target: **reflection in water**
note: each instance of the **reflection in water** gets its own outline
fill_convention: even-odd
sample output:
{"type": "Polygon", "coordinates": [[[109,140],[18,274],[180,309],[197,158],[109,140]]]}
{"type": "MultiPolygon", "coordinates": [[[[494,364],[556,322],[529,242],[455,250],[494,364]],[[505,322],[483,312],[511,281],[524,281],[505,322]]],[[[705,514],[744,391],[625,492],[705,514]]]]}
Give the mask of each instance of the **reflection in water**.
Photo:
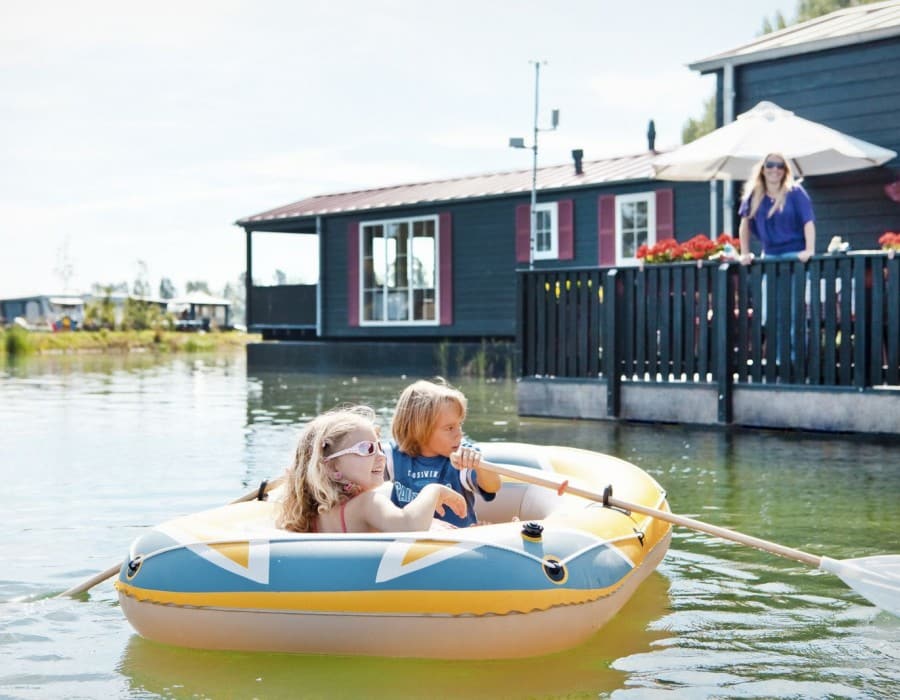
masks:
{"type": "MultiPolygon", "coordinates": [[[[81,601],[12,602],[18,597],[58,592],[123,559],[133,538],[163,520],[228,502],[288,464],[302,426],[316,413],[343,402],[365,402],[377,409],[386,434],[397,396],[414,377],[352,377],[268,372],[247,374],[243,354],[206,356],[67,356],[32,358],[0,365],[0,470],[5,496],[0,542],[0,696],[21,698],[70,697],[466,697],[763,697],[895,698],[900,682],[900,621],[868,605],[837,578],[763,552],[677,528],[669,554],[620,614],[588,643],[568,652],[530,661],[449,662],[219,653],[166,648],[138,639],[120,613],[111,584],[101,584],[81,601]]],[[[516,415],[516,382],[458,379],[471,404],[465,430],[475,442],[504,441],[573,446],[614,454],[643,467],[667,489],[673,511],[814,553],[840,558],[900,552],[900,475],[897,440],[592,421],[538,419],[516,415]]]]}
{"type": "Polygon", "coordinates": [[[533,659],[474,662],[225,652],[182,649],[149,642],[135,635],[130,640],[118,668],[129,680],[132,689],[175,698],[293,698],[302,697],[431,698],[456,697],[492,699],[510,697],[594,697],[608,689],[620,687],[627,674],[609,667],[614,659],[646,650],[654,641],[663,638],[666,633],[648,628],[651,622],[664,614],[668,606],[667,581],[658,574],[651,574],[616,617],[588,642],[567,652],[533,659]]]}

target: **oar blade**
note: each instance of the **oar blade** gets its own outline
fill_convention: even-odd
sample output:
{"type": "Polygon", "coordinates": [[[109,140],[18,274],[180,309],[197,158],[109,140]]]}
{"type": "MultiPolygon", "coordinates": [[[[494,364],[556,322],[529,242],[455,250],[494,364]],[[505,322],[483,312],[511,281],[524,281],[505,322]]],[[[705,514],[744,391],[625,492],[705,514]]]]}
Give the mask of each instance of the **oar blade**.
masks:
{"type": "Polygon", "coordinates": [[[886,555],[851,559],[837,560],[826,557],[821,558],[820,568],[841,578],[847,585],[881,609],[900,617],[900,555],[886,555]]]}

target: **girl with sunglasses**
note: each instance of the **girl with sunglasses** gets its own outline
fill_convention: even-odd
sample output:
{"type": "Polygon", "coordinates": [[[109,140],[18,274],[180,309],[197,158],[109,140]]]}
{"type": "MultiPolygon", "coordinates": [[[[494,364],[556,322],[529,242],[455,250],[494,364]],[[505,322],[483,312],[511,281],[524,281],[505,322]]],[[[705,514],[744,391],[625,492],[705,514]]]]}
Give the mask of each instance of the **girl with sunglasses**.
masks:
{"type": "Polygon", "coordinates": [[[750,177],[745,184],[739,214],[741,218],[739,233],[741,251],[740,262],[747,265],[753,260],[750,251],[750,237],[751,233],[760,240],[764,257],[768,259],[808,261],[815,251],[815,219],[810,198],[801,185],[795,181],[790,164],[781,153],[770,153],[754,167],[750,177]]]}
{"type": "Polygon", "coordinates": [[[410,385],[401,393],[392,422],[393,441],[387,449],[388,471],[394,483],[390,498],[394,504],[402,507],[416,499],[428,488],[436,484],[443,484],[464,497],[467,504],[467,513],[461,516],[455,511],[446,511],[437,517],[455,528],[476,524],[475,493],[479,494],[485,501],[492,501],[501,486],[501,478],[494,473],[477,469],[482,455],[476,448],[464,440],[462,426],[466,416],[467,400],[462,392],[439,378],[434,381],[419,380],[410,385]]]}
{"type": "Polygon", "coordinates": [[[384,483],[385,456],[380,445],[373,410],[364,406],[354,406],[330,411],[314,419],[302,432],[293,461],[286,474],[287,487],[277,524],[280,528],[300,532],[371,532],[428,530],[436,513],[443,514],[447,508],[461,518],[466,516],[466,502],[457,492],[440,484],[432,484],[403,508],[396,507],[384,492],[375,490],[384,483]]]}

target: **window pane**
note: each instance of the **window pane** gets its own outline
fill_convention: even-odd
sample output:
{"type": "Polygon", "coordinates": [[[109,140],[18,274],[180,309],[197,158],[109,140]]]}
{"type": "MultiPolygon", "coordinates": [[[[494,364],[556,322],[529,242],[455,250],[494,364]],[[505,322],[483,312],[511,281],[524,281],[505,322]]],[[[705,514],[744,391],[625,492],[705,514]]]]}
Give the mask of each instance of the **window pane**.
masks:
{"type": "Polygon", "coordinates": [[[435,271],[435,242],[433,221],[415,222],[414,227],[414,237],[412,243],[412,253],[411,286],[418,289],[434,287],[435,271]]]}
{"type": "Polygon", "coordinates": [[[416,290],[414,293],[414,320],[435,320],[435,303],[433,290],[416,290]]]}
{"type": "Polygon", "coordinates": [[[383,294],[379,289],[372,291],[368,291],[364,293],[364,312],[363,316],[364,320],[374,321],[383,320],[383,294]]]}
{"type": "Polygon", "coordinates": [[[388,299],[387,320],[392,321],[403,321],[408,320],[408,290],[404,288],[399,290],[388,292],[388,299]]]}
{"type": "Polygon", "coordinates": [[[622,204],[622,229],[632,229],[634,226],[634,203],[628,203],[622,204]]]}
{"type": "Polygon", "coordinates": [[[634,257],[636,250],[634,242],[635,240],[635,236],[634,232],[623,232],[622,241],[622,253],[623,257],[634,257]]]}
{"type": "Polygon", "coordinates": [[[637,202],[635,209],[635,228],[646,229],[647,225],[647,202],[637,202]]]}

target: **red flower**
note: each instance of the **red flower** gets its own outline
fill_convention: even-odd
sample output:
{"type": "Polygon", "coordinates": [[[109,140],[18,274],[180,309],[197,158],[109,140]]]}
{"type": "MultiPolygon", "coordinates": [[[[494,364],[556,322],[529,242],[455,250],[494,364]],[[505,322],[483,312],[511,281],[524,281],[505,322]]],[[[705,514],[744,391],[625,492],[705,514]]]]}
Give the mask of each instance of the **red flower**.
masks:
{"type": "Polygon", "coordinates": [[[878,242],[881,246],[883,250],[900,250],[900,233],[898,233],[887,231],[878,240],[878,242]]]}
{"type": "Polygon", "coordinates": [[[643,260],[647,263],[664,263],[674,261],[692,261],[714,259],[729,244],[737,250],[740,241],[728,235],[723,233],[714,242],[704,234],[698,234],[681,244],[674,239],[662,239],[652,246],[642,245],[638,250],[636,257],[643,260]]]}

